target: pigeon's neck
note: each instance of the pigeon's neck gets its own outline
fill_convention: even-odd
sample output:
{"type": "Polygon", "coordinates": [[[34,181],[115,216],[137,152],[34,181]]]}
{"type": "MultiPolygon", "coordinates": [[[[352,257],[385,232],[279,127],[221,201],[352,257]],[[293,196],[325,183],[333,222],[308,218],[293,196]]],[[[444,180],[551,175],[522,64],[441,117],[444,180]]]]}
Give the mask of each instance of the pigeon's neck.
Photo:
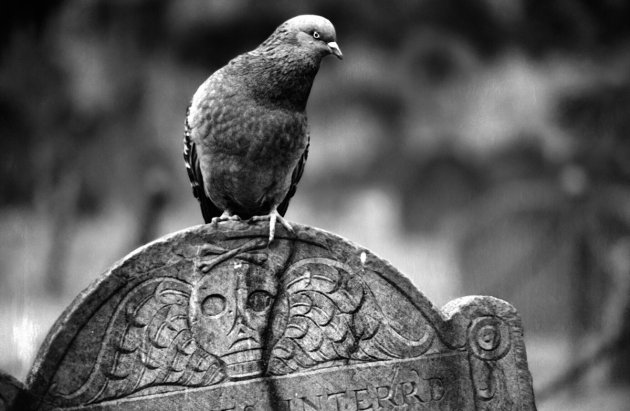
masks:
{"type": "Polygon", "coordinates": [[[270,104],[304,112],[315,76],[319,68],[321,58],[296,53],[294,49],[287,48],[285,49],[275,49],[271,51],[256,51],[248,53],[245,63],[242,68],[242,74],[254,98],[266,104],[270,104]]]}

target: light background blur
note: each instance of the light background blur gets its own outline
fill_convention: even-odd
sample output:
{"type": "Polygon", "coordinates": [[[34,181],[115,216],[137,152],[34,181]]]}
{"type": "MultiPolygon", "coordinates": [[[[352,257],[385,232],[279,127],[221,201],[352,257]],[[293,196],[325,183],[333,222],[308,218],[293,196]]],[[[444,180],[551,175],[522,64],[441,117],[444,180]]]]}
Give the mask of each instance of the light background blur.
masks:
{"type": "Polygon", "coordinates": [[[290,220],[330,230],[373,250],[408,276],[438,307],[458,296],[487,293],[510,301],[523,315],[528,355],[540,410],[627,410],[630,392],[630,3],[625,1],[558,0],[293,1],[271,2],[238,0],[3,1],[0,14],[0,369],[23,380],[47,331],[71,300],[102,272],[133,249],[159,236],[203,222],[196,202],[192,196],[181,157],[183,122],[188,101],[202,80],[234,56],[257,46],[283,21],[297,14],[322,14],[335,24],[344,60],[326,59],[316,80],[308,106],[312,139],[306,171],[287,215],[290,220]]]}

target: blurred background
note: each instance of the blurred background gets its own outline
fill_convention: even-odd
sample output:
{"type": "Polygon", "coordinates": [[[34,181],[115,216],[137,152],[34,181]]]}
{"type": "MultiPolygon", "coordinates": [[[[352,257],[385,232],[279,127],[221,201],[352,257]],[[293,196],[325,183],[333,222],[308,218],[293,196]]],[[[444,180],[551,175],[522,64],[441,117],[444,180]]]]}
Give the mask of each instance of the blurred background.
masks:
{"type": "Polygon", "coordinates": [[[0,369],[23,380],[46,333],[70,301],[102,272],[136,247],[162,235],[203,222],[188,182],[181,155],[184,114],[190,97],[207,76],[236,55],[256,47],[283,21],[297,14],[315,13],[333,21],[345,60],[326,59],[315,82],[308,107],[312,139],[307,168],[287,215],[290,220],[330,230],[369,248],[392,263],[438,306],[461,295],[484,294],[504,298],[517,307],[523,318],[529,362],[540,410],[627,410],[630,399],[630,19],[630,2],[619,0],[498,0],[348,1],[144,0],[2,1],[0,19],[0,369]]]}

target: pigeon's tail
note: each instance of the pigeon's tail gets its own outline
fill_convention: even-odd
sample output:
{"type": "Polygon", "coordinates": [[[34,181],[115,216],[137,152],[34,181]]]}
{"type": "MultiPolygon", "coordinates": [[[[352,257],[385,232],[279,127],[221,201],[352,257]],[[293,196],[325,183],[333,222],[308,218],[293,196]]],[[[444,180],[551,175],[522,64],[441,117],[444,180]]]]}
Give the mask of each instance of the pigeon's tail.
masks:
{"type": "Polygon", "coordinates": [[[215,206],[205,193],[203,187],[203,178],[199,166],[199,162],[194,142],[192,141],[191,134],[192,131],[188,121],[190,108],[189,106],[186,113],[184,140],[184,146],[183,155],[188,175],[192,188],[193,196],[199,201],[204,221],[209,224],[213,217],[218,217],[222,214],[222,210],[215,206]]]}

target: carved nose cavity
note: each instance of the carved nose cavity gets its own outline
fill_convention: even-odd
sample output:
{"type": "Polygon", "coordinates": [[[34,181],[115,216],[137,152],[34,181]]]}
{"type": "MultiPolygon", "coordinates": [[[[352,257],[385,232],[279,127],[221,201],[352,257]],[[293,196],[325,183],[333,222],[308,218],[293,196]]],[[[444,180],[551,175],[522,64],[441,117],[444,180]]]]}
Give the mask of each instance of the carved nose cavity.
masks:
{"type": "Polygon", "coordinates": [[[229,377],[235,379],[250,378],[263,374],[262,357],[262,348],[258,339],[255,331],[244,324],[241,315],[236,319],[235,328],[235,337],[228,349],[228,353],[221,357],[226,365],[226,370],[229,377]]]}

